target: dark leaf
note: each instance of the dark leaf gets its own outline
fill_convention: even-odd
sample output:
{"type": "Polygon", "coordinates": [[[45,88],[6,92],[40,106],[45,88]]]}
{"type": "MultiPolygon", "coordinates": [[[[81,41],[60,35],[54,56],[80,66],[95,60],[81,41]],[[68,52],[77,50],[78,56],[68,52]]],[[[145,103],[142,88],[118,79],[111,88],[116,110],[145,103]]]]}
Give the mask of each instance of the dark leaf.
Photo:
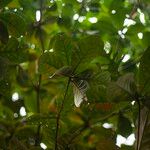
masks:
{"type": "Polygon", "coordinates": [[[150,58],[149,60],[150,56],[150,46],[144,53],[144,54],[141,59],[140,63],[139,72],[139,81],[141,92],[143,92],[144,95],[150,95],[150,85],[149,87],[150,83],[150,66],[149,68],[150,64],[150,58]]]}
{"type": "Polygon", "coordinates": [[[128,137],[132,132],[131,122],[130,122],[128,118],[127,118],[121,114],[120,114],[118,119],[118,123],[117,130],[118,128],[118,133],[125,137],[128,137]]]}
{"type": "Polygon", "coordinates": [[[140,139],[138,140],[139,142],[137,143],[136,141],[136,148],[138,143],[138,150],[149,150],[150,148],[150,143],[149,145],[150,141],[150,113],[148,108],[144,107],[145,108],[141,109],[140,122],[140,126],[139,131],[138,130],[138,125],[136,126],[137,128],[136,130],[136,139],[140,139]],[[137,135],[138,137],[138,132],[139,132],[139,136],[138,138],[137,135]]]}
{"type": "Polygon", "coordinates": [[[0,3],[0,8],[4,7],[12,1],[13,0],[1,0],[0,3]]]}
{"type": "Polygon", "coordinates": [[[16,37],[19,37],[25,33],[26,25],[26,23],[23,16],[20,14],[19,14],[12,12],[8,11],[8,12],[1,13],[0,16],[0,17],[7,26],[7,27],[9,31],[10,35],[12,35],[16,37]]]}
{"type": "Polygon", "coordinates": [[[8,42],[9,35],[7,29],[6,25],[0,20],[0,41],[5,44],[8,42]]]}

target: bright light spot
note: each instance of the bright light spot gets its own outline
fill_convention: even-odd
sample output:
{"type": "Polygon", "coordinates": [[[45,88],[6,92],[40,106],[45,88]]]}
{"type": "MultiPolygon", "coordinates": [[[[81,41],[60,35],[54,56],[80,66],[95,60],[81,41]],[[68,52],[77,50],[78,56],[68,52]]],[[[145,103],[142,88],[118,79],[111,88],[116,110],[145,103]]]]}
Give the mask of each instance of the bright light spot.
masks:
{"type": "Polygon", "coordinates": [[[105,50],[107,54],[109,53],[111,48],[111,44],[110,43],[106,41],[106,43],[104,45],[104,50],[105,50]]]}
{"type": "Polygon", "coordinates": [[[137,34],[139,39],[143,39],[143,32],[142,34],[141,32],[137,34]]]}
{"type": "Polygon", "coordinates": [[[123,40],[125,37],[125,35],[121,32],[123,31],[119,30],[118,33],[123,40]]]}
{"type": "Polygon", "coordinates": [[[49,52],[54,52],[54,50],[52,49],[50,49],[49,52]]]}
{"type": "Polygon", "coordinates": [[[78,20],[80,23],[84,21],[86,18],[85,16],[80,16],[78,19],[78,20]]]}
{"type": "Polygon", "coordinates": [[[55,0],[50,0],[50,3],[53,3],[54,1],[55,0]]]}
{"type": "Polygon", "coordinates": [[[21,107],[19,112],[21,116],[26,116],[26,112],[25,107],[21,106],[23,107],[21,107]]]}
{"type": "Polygon", "coordinates": [[[13,36],[9,35],[9,39],[10,38],[13,36]]]}
{"type": "Polygon", "coordinates": [[[76,13],[73,17],[74,20],[77,20],[79,17],[78,13],[77,15],[76,13]]]}
{"type": "Polygon", "coordinates": [[[86,7],[86,11],[89,12],[90,8],[89,10],[89,7],[86,7]]]}
{"type": "Polygon", "coordinates": [[[138,64],[135,65],[139,68],[140,64],[139,62],[138,64]]]}
{"type": "Polygon", "coordinates": [[[44,53],[50,52],[54,52],[54,50],[52,49],[48,50],[44,50],[44,53]]]}
{"type": "Polygon", "coordinates": [[[35,49],[35,44],[31,44],[31,49],[35,49]]]}
{"type": "Polygon", "coordinates": [[[131,105],[134,105],[135,103],[135,101],[133,101],[132,100],[131,105]]]}
{"type": "Polygon", "coordinates": [[[96,17],[92,17],[88,19],[90,21],[88,22],[95,23],[96,23],[98,19],[96,17]]]}
{"type": "Polygon", "coordinates": [[[94,30],[87,30],[86,33],[90,35],[98,34],[100,32],[98,30],[92,31],[94,30]]]}
{"type": "Polygon", "coordinates": [[[16,113],[14,113],[14,118],[17,118],[18,116],[18,114],[16,113]]]}
{"type": "Polygon", "coordinates": [[[16,91],[14,94],[13,92],[12,99],[13,103],[14,102],[18,100],[19,100],[19,95],[16,91]]]}
{"type": "Polygon", "coordinates": [[[102,126],[107,129],[109,129],[113,127],[113,124],[106,123],[105,122],[102,126]]]}
{"type": "Polygon", "coordinates": [[[17,9],[12,10],[15,12],[17,12],[17,9]]]}
{"type": "Polygon", "coordinates": [[[142,24],[145,24],[145,17],[144,12],[143,14],[139,8],[136,10],[138,11],[140,16],[139,17],[140,20],[142,24]]]}
{"type": "Polygon", "coordinates": [[[83,0],[76,0],[80,3],[82,3],[83,0]]]}
{"type": "Polygon", "coordinates": [[[126,17],[129,18],[131,16],[128,14],[126,14],[126,17]]]}
{"type": "Polygon", "coordinates": [[[5,10],[9,10],[9,8],[7,7],[5,7],[5,10]]]}
{"type": "Polygon", "coordinates": [[[45,149],[43,150],[47,149],[47,147],[44,143],[40,143],[41,148],[45,149]]]}
{"type": "Polygon", "coordinates": [[[134,128],[135,126],[132,122],[131,126],[134,128]]]}
{"type": "Polygon", "coordinates": [[[128,54],[126,54],[123,59],[122,62],[126,62],[130,59],[130,55],[128,54]]]}
{"type": "Polygon", "coordinates": [[[125,144],[127,145],[131,145],[130,146],[134,144],[135,140],[135,135],[133,134],[131,134],[127,139],[125,144]]]}
{"type": "Polygon", "coordinates": [[[121,147],[121,144],[124,144],[126,142],[126,138],[122,137],[124,136],[118,135],[117,134],[116,145],[120,147],[121,147]]]}
{"type": "Polygon", "coordinates": [[[62,5],[64,8],[65,4],[65,3],[63,3],[62,5]]]}
{"type": "Polygon", "coordinates": [[[41,17],[41,13],[40,10],[37,10],[36,13],[36,21],[40,21],[41,17]]]}
{"type": "Polygon", "coordinates": [[[123,26],[127,26],[128,27],[132,25],[135,25],[136,23],[134,20],[126,18],[124,21],[124,22],[123,26]]]}
{"type": "Polygon", "coordinates": [[[116,13],[116,10],[112,10],[111,13],[114,14],[116,13]]]}
{"type": "Polygon", "coordinates": [[[23,11],[23,7],[20,7],[20,10],[23,11]]]}
{"type": "Polygon", "coordinates": [[[127,138],[126,138],[120,135],[117,135],[116,144],[117,146],[121,147],[122,144],[129,145],[130,146],[134,144],[135,140],[135,136],[136,135],[132,134],[127,138]]]}
{"type": "Polygon", "coordinates": [[[124,34],[128,31],[128,28],[124,28],[122,31],[123,35],[124,34]]]}

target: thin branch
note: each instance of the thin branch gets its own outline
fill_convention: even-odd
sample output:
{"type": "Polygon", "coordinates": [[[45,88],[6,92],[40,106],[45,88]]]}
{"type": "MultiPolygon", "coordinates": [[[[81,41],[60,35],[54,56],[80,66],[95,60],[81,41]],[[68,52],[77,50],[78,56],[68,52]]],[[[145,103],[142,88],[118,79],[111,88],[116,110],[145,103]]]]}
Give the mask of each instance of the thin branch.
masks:
{"type": "Polygon", "coordinates": [[[139,150],[139,144],[140,132],[140,128],[141,124],[140,126],[141,120],[141,108],[139,99],[137,99],[138,109],[138,128],[137,137],[137,141],[136,150],[139,150]]]}
{"type": "Polygon", "coordinates": [[[55,141],[55,150],[58,150],[58,139],[59,127],[60,119],[62,110],[63,110],[65,99],[66,101],[66,98],[69,87],[71,79],[70,77],[68,80],[68,81],[64,96],[60,109],[57,115],[56,124],[56,128],[55,141]]]}
{"type": "MultiPolygon", "coordinates": [[[[41,24],[42,20],[42,16],[43,4],[43,0],[41,0],[39,1],[40,5],[40,16],[39,25],[38,23],[39,27],[38,25],[40,31],[39,38],[41,45],[42,52],[40,53],[43,54],[44,52],[44,48],[45,50],[44,46],[44,42],[42,36],[41,24]]],[[[37,99],[36,97],[37,101],[37,113],[40,113],[40,92],[41,86],[42,76],[43,75],[39,74],[39,77],[36,89],[37,99]]],[[[39,145],[40,141],[40,133],[41,125],[38,125],[37,130],[36,138],[35,143],[35,145],[39,145]]]]}

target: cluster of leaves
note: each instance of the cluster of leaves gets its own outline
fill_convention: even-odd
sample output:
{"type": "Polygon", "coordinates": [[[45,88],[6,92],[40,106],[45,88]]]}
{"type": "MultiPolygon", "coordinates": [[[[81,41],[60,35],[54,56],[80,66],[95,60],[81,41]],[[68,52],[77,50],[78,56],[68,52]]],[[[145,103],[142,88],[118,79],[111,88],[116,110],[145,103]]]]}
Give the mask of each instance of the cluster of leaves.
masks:
{"type": "Polygon", "coordinates": [[[127,150],[131,149],[142,150],[146,150],[150,149],[150,117],[149,113],[150,105],[150,50],[149,39],[150,35],[149,22],[150,13],[149,9],[150,5],[150,0],[137,1],[123,0],[43,0],[37,1],[33,0],[1,0],[0,3],[0,149],[20,150],[21,149],[41,149],[43,142],[49,150],[61,150],[65,149],[72,150],[90,150],[94,149],[99,150],[127,150]],[[116,138],[118,134],[126,137],[135,132],[136,141],[134,146],[121,145],[121,148],[116,145],[116,138]],[[107,122],[113,124],[112,128],[106,129],[102,125],[107,122]],[[124,61],[127,56],[130,56],[128,60],[124,61]],[[131,102],[136,102],[133,106],[131,102]],[[125,23],[128,19],[128,24],[125,23]],[[22,112],[23,107],[25,112],[22,112]]]}

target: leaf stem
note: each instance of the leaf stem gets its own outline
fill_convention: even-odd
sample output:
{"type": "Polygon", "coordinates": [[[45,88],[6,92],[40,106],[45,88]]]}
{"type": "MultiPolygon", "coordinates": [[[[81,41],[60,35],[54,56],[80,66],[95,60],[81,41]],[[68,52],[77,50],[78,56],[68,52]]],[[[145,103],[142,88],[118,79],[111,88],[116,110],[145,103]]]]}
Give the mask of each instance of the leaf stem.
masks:
{"type": "Polygon", "coordinates": [[[138,127],[137,131],[138,129],[137,135],[137,139],[136,150],[139,150],[139,141],[140,133],[140,129],[141,115],[141,108],[139,99],[137,99],[138,109],[138,127]]]}
{"type": "Polygon", "coordinates": [[[56,128],[55,141],[55,150],[58,150],[58,137],[59,129],[59,125],[60,121],[59,123],[60,119],[62,110],[63,110],[64,104],[67,94],[69,87],[69,83],[70,85],[71,78],[69,78],[68,81],[67,85],[64,96],[60,109],[57,115],[56,124],[56,128]]]}
{"type": "MultiPolygon", "coordinates": [[[[39,38],[41,45],[41,52],[42,50],[41,54],[45,53],[44,52],[44,48],[45,50],[44,46],[44,42],[42,36],[41,26],[42,18],[43,3],[43,0],[41,0],[39,1],[40,9],[40,18],[38,26],[39,24],[39,32],[40,30],[39,38]]],[[[37,98],[36,96],[37,102],[37,113],[40,113],[40,92],[41,86],[42,76],[43,75],[39,74],[38,82],[37,85],[36,90],[37,98]]],[[[38,125],[37,130],[35,144],[36,146],[39,145],[40,141],[40,133],[41,125],[38,125]]]]}

